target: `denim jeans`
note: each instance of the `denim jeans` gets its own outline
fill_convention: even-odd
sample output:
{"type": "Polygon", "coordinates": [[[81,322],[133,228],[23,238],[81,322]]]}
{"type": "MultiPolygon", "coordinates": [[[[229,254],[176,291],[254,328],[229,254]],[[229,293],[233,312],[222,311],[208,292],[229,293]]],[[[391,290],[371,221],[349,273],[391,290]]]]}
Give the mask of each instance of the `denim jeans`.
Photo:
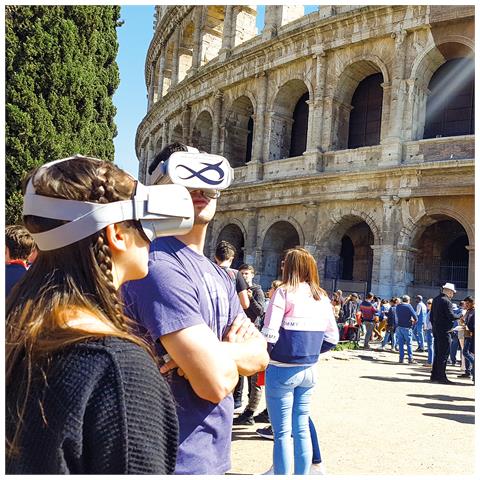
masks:
{"type": "Polygon", "coordinates": [[[404,356],[404,343],[407,347],[407,353],[409,361],[413,359],[412,348],[412,328],[402,327],[398,326],[396,330],[397,337],[399,346],[399,360],[403,362],[404,356]]]}
{"type": "Polygon", "coordinates": [[[419,320],[416,324],[413,330],[413,332],[419,348],[423,350],[424,348],[424,334],[423,327],[424,323],[423,320],[419,320]]]}
{"type": "Polygon", "coordinates": [[[391,330],[387,330],[387,331],[382,342],[382,347],[385,347],[389,340],[390,340],[392,351],[396,345],[397,347],[397,340],[395,331],[391,330]]]}
{"type": "Polygon", "coordinates": [[[428,360],[426,361],[430,364],[433,364],[434,350],[434,346],[433,344],[434,340],[433,336],[432,329],[429,329],[425,330],[425,337],[427,344],[428,360]]]}
{"type": "Polygon", "coordinates": [[[460,349],[460,345],[458,337],[459,336],[455,333],[451,335],[450,354],[450,359],[451,363],[455,365],[457,361],[457,353],[460,349]]]}
{"type": "Polygon", "coordinates": [[[364,348],[368,348],[369,347],[369,343],[371,339],[374,327],[374,322],[372,321],[364,321],[363,324],[366,328],[366,331],[364,341],[364,348]]]}
{"type": "Polygon", "coordinates": [[[463,354],[465,358],[465,372],[468,373],[472,374],[474,378],[474,355],[470,352],[470,348],[471,342],[475,340],[474,339],[473,337],[466,337],[463,350],[463,354]]]}
{"type": "Polygon", "coordinates": [[[276,475],[290,475],[292,462],[290,437],[293,436],[294,452],[294,474],[304,475],[308,474],[312,460],[312,445],[309,425],[310,405],[315,383],[315,376],[313,367],[309,366],[287,367],[280,367],[273,365],[269,365],[266,370],[265,379],[266,402],[272,426],[274,437],[273,457],[274,471],[276,475]]]}
{"type": "Polygon", "coordinates": [[[318,464],[322,462],[320,448],[318,438],[314,424],[310,416],[309,418],[309,425],[310,435],[312,443],[312,464],[318,464]]]}

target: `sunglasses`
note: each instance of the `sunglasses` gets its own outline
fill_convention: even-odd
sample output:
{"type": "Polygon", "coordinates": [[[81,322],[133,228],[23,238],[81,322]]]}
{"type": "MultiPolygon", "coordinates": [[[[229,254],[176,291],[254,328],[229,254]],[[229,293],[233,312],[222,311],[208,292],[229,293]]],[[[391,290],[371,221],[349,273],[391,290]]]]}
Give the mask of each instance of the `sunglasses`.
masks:
{"type": "Polygon", "coordinates": [[[194,192],[195,191],[200,191],[205,198],[212,199],[218,199],[220,196],[220,191],[218,190],[210,190],[192,189],[188,189],[190,193],[194,192]]]}

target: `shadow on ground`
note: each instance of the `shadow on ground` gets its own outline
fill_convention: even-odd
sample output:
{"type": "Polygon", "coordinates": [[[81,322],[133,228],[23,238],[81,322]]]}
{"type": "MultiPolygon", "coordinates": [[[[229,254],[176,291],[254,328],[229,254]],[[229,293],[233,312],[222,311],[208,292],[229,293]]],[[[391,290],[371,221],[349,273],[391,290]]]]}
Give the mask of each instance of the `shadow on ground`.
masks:
{"type": "Polygon", "coordinates": [[[469,401],[474,402],[475,400],[474,398],[460,397],[456,396],[444,395],[437,394],[433,395],[419,394],[407,394],[407,396],[418,398],[425,398],[433,400],[445,401],[449,402],[454,401],[469,401]]]}
{"type": "Polygon", "coordinates": [[[475,424],[475,415],[466,414],[444,413],[423,413],[423,415],[433,417],[442,418],[455,421],[459,423],[470,424],[475,424]]]}

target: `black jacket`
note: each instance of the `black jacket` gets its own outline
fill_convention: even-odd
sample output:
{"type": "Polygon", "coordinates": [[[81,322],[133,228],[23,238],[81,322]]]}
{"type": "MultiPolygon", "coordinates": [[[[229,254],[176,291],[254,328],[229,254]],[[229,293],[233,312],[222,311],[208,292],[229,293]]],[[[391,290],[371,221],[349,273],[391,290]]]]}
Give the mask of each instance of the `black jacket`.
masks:
{"type": "Polygon", "coordinates": [[[265,297],[262,288],[258,285],[254,284],[248,289],[252,291],[252,296],[250,299],[250,305],[245,311],[245,313],[250,320],[258,327],[256,328],[262,328],[264,314],[265,302],[265,297]]]}
{"type": "Polygon", "coordinates": [[[445,332],[453,328],[454,321],[461,317],[461,314],[454,314],[453,309],[452,302],[446,294],[442,293],[433,299],[430,316],[430,320],[432,324],[432,329],[445,332]]]}

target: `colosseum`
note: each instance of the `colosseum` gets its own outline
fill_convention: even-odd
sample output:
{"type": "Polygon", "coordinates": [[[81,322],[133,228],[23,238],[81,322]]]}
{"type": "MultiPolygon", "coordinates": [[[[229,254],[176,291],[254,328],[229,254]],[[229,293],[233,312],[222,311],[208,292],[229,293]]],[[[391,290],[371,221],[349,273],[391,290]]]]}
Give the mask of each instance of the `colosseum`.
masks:
{"type": "Polygon", "coordinates": [[[254,264],[264,289],[280,274],[281,253],[287,248],[301,244],[316,257],[324,288],[363,292],[371,290],[383,297],[401,293],[435,295],[444,281],[457,284],[457,299],[474,292],[474,6],[322,6],[305,16],[303,6],[265,6],[263,28],[256,27],[258,6],[156,6],[154,32],[144,66],[149,108],[137,131],[136,144],[140,178],[150,185],[156,178],[147,174],[149,164],[165,144],[178,140],[227,157],[236,171],[234,185],[222,195],[208,233],[205,254],[211,257],[217,241],[227,239],[239,249],[236,261],[254,264]]]}

